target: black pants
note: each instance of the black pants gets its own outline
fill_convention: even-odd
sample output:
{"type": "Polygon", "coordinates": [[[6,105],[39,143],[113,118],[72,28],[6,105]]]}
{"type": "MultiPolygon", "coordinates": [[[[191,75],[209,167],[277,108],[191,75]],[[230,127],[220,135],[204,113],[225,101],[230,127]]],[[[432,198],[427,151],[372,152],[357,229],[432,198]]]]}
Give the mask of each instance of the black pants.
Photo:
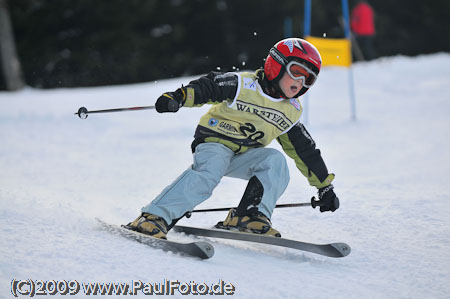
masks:
{"type": "Polygon", "coordinates": [[[362,52],[365,60],[371,60],[375,58],[376,58],[376,54],[374,48],[373,42],[374,36],[365,36],[357,35],[356,38],[357,42],[360,47],[362,52]]]}

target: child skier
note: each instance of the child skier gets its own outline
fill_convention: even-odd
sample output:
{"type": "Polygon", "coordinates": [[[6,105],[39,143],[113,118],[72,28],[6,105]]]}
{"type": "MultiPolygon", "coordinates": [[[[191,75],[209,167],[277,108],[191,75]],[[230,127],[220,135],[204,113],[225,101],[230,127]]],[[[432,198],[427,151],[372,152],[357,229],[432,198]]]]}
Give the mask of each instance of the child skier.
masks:
{"type": "Polygon", "coordinates": [[[280,233],[271,226],[270,218],[277,201],[283,193],[289,182],[289,172],[284,155],[275,149],[265,148],[273,139],[277,139],[285,153],[295,161],[297,167],[308,180],[311,185],[317,187],[321,211],[335,211],[339,206],[339,202],[333,190],[332,182],[335,174],[329,174],[320,152],[316,147],[314,141],[299,120],[303,109],[297,97],[304,94],[315,83],[321,67],[321,58],[319,52],[311,43],[299,38],[290,38],[278,42],[270,50],[265,62],[264,69],[260,69],[255,72],[227,73],[212,72],[195,80],[173,92],[167,92],[158,98],[155,109],[160,113],[169,112],[177,112],[180,107],[197,107],[206,104],[213,104],[212,108],[200,119],[192,145],[194,163],[148,205],[142,208],[140,216],[127,226],[132,229],[159,238],[166,238],[166,234],[183,215],[210,197],[223,176],[239,178],[249,181],[238,208],[230,210],[225,220],[216,224],[218,228],[237,230],[277,237],[281,237],[280,233]]]}

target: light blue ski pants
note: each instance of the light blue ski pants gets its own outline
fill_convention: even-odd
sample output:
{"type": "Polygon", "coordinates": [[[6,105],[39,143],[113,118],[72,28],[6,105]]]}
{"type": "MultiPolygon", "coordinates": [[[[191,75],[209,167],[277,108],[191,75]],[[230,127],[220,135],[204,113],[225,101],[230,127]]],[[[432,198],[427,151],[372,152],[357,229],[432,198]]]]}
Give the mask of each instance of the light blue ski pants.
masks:
{"type": "MultiPolygon", "coordinates": [[[[266,148],[257,148],[251,149],[241,154],[236,154],[224,145],[217,143],[202,143],[196,147],[193,165],[181,174],[172,184],[167,187],[149,204],[142,208],[142,212],[150,213],[163,217],[169,225],[173,220],[182,217],[187,211],[191,211],[198,205],[209,198],[223,176],[249,180],[252,176],[256,176],[262,184],[264,189],[262,200],[258,206],[258,210],[264,214],[270,219],[276,202],[285,190],[289,181],[289,172],[284,155],[276,149],[266,148]]],[[[240,197],[243,195],[235,195],[240,197]]]]}

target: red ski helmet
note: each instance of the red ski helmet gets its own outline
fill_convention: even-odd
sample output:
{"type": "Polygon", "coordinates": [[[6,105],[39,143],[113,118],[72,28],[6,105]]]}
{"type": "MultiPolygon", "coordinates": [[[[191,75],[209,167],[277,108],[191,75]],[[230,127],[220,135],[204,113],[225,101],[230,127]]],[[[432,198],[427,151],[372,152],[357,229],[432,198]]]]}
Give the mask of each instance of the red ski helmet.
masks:
{"type": "MultiPolygon", "coordinates": [[[[293,60],[304,64],[318,76],[320,71],[322,62],[320,54],[316,47],[306,40],[298,38],[287,38],[276,43],[270,50],[265,62],[264,71],[267,79],[272,82],[272,84],[278,88],[278,82],[284,74],[286,70],[286,65],[293,60]]],[[[297,97],[305,93],[310,88],[303,87],[299,93],[294,97],[297,97]]]]}

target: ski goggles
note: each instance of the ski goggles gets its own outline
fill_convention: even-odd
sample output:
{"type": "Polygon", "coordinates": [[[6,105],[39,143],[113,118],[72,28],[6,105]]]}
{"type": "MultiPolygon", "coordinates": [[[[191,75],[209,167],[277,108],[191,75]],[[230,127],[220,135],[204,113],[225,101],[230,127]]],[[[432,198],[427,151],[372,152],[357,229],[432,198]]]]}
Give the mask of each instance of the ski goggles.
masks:
{"type": "Polygon", "coordinates": [[[303,84],[302,85],[306,88],[310,88],[315,82],[317,78],[317,76],[314,71],[313,71],[309,68],[303,64],[300,63],[296,61],[290,61],[286,66],[286,68],[287,72],[292,79],[297,80],[302,79],[303,84]]]}

